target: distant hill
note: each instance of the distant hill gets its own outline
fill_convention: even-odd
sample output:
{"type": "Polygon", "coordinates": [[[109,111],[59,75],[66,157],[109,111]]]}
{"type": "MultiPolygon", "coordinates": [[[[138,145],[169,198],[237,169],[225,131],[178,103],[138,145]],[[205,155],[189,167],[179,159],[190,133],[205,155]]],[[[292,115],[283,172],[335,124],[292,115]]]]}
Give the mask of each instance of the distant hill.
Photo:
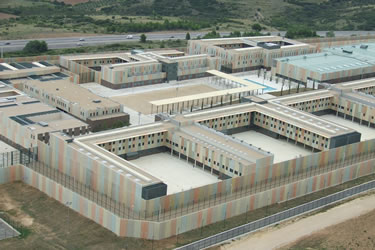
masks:
{"type": "Polygon", "coordinates": [[[375,0],[26,0],[0,0],[0,13],[10,14],[9,16],[2,14],[6,18],[0,21],[0,36],[13,31],[8,28],[17,24],[46,28],[54,30],[63,30],[67,32],[106,33],[145,32],[161,30],[209,30],[214,28],[218,30],[234,30],[249,31],[252,24],[259,23],[266,29],[286,30],[292,27],[307,27],[313,30],[375,30],[375,0]],[[6,19],[14,16],[18,17],[11,22],[6,19]]]}

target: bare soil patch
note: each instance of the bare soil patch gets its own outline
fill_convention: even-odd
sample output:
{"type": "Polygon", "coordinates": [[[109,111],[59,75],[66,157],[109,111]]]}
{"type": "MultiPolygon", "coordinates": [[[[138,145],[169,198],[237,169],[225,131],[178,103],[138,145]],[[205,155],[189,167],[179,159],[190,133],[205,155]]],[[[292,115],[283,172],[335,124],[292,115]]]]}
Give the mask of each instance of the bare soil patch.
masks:
{"type": "Polygon", "coordinates": [[[16,16],[11,14],[3,13],[0,12],[0,20],[5,19],[14,18],[18,17],[16,16]]]}
{"type": "Polygon", "coordinates": [[[362,250],[375,249],[375,229],[374,225],[375,221],[375,210],[355,218],[351,219],[339,224],[329,227],[311,235],[303,238],[282,249],[286,250],[287,249],[291,250],[304,249],[349,249],[362,250]]]}

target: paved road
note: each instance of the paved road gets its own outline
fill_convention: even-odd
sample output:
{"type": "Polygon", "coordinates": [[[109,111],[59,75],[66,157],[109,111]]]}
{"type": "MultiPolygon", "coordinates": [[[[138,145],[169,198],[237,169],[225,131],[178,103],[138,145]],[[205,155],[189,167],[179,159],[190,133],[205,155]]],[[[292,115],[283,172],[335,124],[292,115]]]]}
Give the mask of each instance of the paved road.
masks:
{"type": "MultiPolygon", "coordinates": [[[[48,38],[44,39],[39,39],[46,41],[50,49],[54,49],[71,48],[78,47],[78,43],[80,43],[84,46],[91,46],[124,42],[139,41],[140,37],[140,34],[133,34],[133,39],[126,39],[127,35],[106,35],[98,36],[76,37],[48,38]],[[84,39],[84,41],[80,41],[80,37],[84,39]]],[[[0,46],[2,46],[5,52],[15,51],[22,50],[28,41],[32,40],[34,39],[27,39],[23,40],[0,40],[0,46]],[[5,45],[6,41],[10,43],[10,45],[5,45]]],[[[173,33],[150,33],[146,34],[148,40],[157,40],[180,39],[185,39],[186,32],[173,33]]],[[[202,32],[191,32],[191,37],[195,38],[199,36],[202,36],[206,33],[202,32]]],[[[227,35],[230,33],[222,33],[222,35],[227,35]]]]}
{"type": "MultiPolygon", "coordinates": [[[[138,41],[140,37],[140,34],[134,34],[132,39],[126,39],[126,35],[105,35],[82,37],[70,37],[52,38],[40,39],[46,41],[50,49],[73,48],[78,47],[78,43],[82,43],[85,46],[90,46],[108,44],[122,42],[138,41]],[[79,41],[80,38],[84,38],[86,41],[79,41]]],[[[28,41],[33,39],[25,39],[23,40],[0,40],[0,47],[6,52],[22,50],[28,41]],[[6,41],[10,43],[10,45],[5,45],[6,41]]],[[[185,39],[186,32],[176,32],[164,33],[161,32],[157,33],[147,33],[147,40],[157,40],[180,39],[185,39]]],[[[375,31],[370,32],[366,31],[335,31],[335,36],[349,36],[353,34],[360,35],[375,34],[375,31]]],[[[206,32],[190,32],[192,38],[196,38],[198,36],[203,36],[206,32]]],[[[285,32],[281,31],[281,32],[276,31],[271,33],[271,35],[279,35],[277,34],[285,35],[285,32]]],[[[326,31],[319,31],[317,35],[325,36],[326,31]]],[[[221,32],[221,35],[228,35],[230,32],[221,32]]]]}

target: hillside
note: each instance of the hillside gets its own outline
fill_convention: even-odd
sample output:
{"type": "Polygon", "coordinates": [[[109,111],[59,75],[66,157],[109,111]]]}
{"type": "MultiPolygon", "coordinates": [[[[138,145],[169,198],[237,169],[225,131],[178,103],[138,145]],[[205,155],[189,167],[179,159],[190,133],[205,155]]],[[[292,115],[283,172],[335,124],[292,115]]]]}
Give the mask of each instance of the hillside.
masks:
{"type": "Polygon", "coordinates": [[[22,30],[35,30],[36,26],[42,32],[79,33],[113,33],[144,32],[170,30],[211,30],[211,29],[232,31],[236,30],[249,31],[252,24],[259,23],[267,30],[286,30],[292,27],[308,27],[315,30],[373,30],[375,26],[375,0],[178,0],[43,0],[1,0],[0,5],[0,33],[0,37],[6,37],[13,33],[22,34],[22,30]]]}

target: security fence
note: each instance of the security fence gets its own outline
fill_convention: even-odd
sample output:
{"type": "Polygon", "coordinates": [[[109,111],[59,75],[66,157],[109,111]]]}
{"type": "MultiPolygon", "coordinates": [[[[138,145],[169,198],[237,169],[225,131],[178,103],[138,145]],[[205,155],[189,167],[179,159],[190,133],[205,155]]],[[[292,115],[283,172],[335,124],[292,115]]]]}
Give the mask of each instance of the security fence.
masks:
{"type": "Polygon", "coordinates": [[[0,167],[7,167],[15,165],[24,164],[28,164],[32,162],[34,158],[31,152],[29,153],[25,153],[21,151],[17,150],[15,151],[13,151],[0,153],[0,167]]]}
{"type": "MultiPolygon", "coordinates": [[[[250,185],[243,188],[238,189],[227,195],[211,195],[206,199],[202,199],[195,202],[193,201],[185,206],[181,206],[175,209],[160,209],[156,211],[149,211],[145,210],[137,211],[134,208],[113,199],[107,195],[100,193],[88,186],[78,181],[73,177],[63,173],[40,162],[34,161],[30,161],[26,166],[43,175],[51,179],[69,189],[94,202],[122,218],[138,220],[159,221],[163,221],[175,218],[207,208],[256,193],[261,192],[290,183],[291,183],[337,169],[349,166],[356,163],[369,161],[375,158],[375,153],[362,154],[347,160],[321,167],[312,168],[307,172],[303,172],[297,175],[283,176],[259,182],[254,185],[250,185]]],[[[371,172],[375,172],[375,166],[373,163],[371,172]]]]}
{"type": "Polygon", "coordinates": [[[206,238],[181,247],[175,249],[184,250],[203,249],[229,240],[240,236],[246,234],[254,232],[266,227],[270,226],[303,214],[311,212],[315,210],[320,209],[343,200],[375,188],[375,180],[374,180],[336,193],[301,205],[278,213],[246,224],[223,232],[206,238]]]}

